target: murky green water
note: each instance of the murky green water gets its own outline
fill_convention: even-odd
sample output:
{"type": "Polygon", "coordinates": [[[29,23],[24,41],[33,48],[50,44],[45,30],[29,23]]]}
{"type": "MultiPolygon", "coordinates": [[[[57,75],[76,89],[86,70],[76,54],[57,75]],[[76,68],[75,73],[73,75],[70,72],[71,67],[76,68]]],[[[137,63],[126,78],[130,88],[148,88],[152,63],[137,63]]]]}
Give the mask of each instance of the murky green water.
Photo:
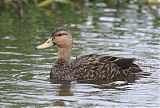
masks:
{"type": "Polygon", "coordinates": [[[40,107],[51,107],[55,106],[74,107],[129,107],[160,107],[160,95],[159,97],[160,89],[160,84],[159,79],[160,73],[160,23],[157,17],[160,16],[160,8],[153,6],[150,7],[146,5],[140,7],[132,1],[128,4],[124,4],[120,6],[108,6],[103,3],[98,3],[94,5],[86,2],[84,7],[77,7],[66,5],[60,8],[56,8],[52,10],[30,11],[25,15],[24,22],[19,22],[18,16],[15,15],[14,12],[4,11],[0,13],[0,107],[24,107],[28,106],[33,107],[35,106],[40,107]],[[70,25],[74,40],[74,47],[72,53],[72,59],[78,56],[91,53],[106,54],[115,56],[130,57],[138,58],[137,62],[144,71],[150,73],[152,75],[136,79],[133,83],[125,84],[125,82],[114,82],[111,84],[104,84],[100,85],[94,84],[82,84],[74,82],[70,84],[52,84],[49,79],[50,68],[57,57],[57,48],[52,48],[41,51],[36,51],[34,47],[47,40],[46,39],[50,36],[52,30],[57,27],[64,25],[65,24],[70,25]]]}

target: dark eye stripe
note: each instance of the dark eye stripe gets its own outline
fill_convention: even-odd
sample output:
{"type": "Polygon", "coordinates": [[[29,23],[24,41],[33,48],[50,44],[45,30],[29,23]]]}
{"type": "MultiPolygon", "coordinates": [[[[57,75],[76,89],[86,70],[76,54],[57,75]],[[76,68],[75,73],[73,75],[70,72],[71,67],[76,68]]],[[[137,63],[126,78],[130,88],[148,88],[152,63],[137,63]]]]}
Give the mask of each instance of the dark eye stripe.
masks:
{"type": "Polygon", "coordinates": [[[66,35],[68,34],[64,33],[62,34],[58,34],[58,36],[66,35]]]}

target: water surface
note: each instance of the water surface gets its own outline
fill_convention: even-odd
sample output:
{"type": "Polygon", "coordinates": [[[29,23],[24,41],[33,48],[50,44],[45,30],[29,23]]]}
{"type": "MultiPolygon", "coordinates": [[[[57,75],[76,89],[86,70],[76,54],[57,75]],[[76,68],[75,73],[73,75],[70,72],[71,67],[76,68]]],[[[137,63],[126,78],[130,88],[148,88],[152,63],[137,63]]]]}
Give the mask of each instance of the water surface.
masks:
{"type": "Polygon", "coordinates": [[[138,107],[160,107],[160,97],[159,95],[160,91],[159,87],[160,57],[160,26],[157,16],[160,16],[160,9],[156,6],[149,6],[145,5],[141,7],[135,3],[131,2],[118,6],[107,5],[104,3],[98,3],[94,4],[86,2],[82,7],[76,7],[68,5],[65,5],[61,8],[46,10],[48,14],[43,11],[30,11],[25,17],[24,22],[20,22],[18,17],[11,12],[7,11],[1,12],[0,21],[0,107],[24,107],[28,106],[33,107],[35,106],[40,107],[51,107],[55,106],[70,107],[138,107]],[[74,82],[70,84],[52,84],[49,79],[50,68],[51,68],[57,57],[57,49],[54,47],[40,51],[36,51],[34,47],[47,40],[46,39],[50,36],[53,29],[60,26],[65,25],[65,24],[69,25],[73,35],[74,43],[72,54],[72,60],[79,56],[92,53],[113,55],[114,56],[138,58],[136,62],[145,72],[149,72],[151,76],[145,76],[136,79],[132,82],[127,83],[124,81],[118,81],[108,84],[86,84],[74,82]]]}

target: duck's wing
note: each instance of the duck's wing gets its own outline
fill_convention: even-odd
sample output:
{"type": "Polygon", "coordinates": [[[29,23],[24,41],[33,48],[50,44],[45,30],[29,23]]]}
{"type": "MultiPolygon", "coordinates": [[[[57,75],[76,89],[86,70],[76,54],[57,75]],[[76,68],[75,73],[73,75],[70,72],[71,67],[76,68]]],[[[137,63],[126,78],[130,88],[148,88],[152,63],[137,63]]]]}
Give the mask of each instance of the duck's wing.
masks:
{"type": "Polygon", "coordinates": [[[72,70],[74,77],[78,80],[92,80],[90,81],[97,80],[103,80],[108,81],[120,79],[125,79],[125,78],[133,73],[140,72],[141,70],[138,65],[137,65],[132,62],[136,59],[132,58],[126,58],[110,56],[106,55],[102,55],[90,54],[91,55],[80,56],[82,57],[78,58],[72,62],[72,70]]]}
{"type": "Polygon", "coordinates": [[[127,58],[117,57],[105,55],[89,54],[91,55],[85,55],[78,58],[72,62],[72,66],[75,67],[79,66],[80,65],[84,65],[84,64],[86,65],[92,63],[99,63],[103,64],[107,62],[107,63],[110,62],[117,65],[118,67],[124,69],[128,68],[132,65],[134,60],[136,59],[132,58],[127,58]]]}
{"type": "Polygon", "coordinates": [[[73,74],[75,78],[79,81],[96,81],[101,80],[110,81],[114,79],[118,76],[122,74],[120,73],[123,72],[116,64],[109,62],[102,63],[96,62],[88,62],[88,64],[82,64],[77,66],[72,69],[73,74]]]}
{"type": "MultiPolygon", "coordinates": [[[[88,64],[94,62],[99,62],[97,60],[101,55],[94,54],[90,54],[88,55],[84,55],[78,58],[77,58],[73,61],[72,62],[72,66],[75,67],[79,66],[80,65],[88,64]]],[[[107,57],[107,56],[106,55],[106,57],[107,57]]],[[[109,56],[108,55],[108,57],[109,57],[109,56]]]]}
{"type": "Polygon", "coordinates": [[[123,69],[126,69],[130,67],[133,63],[134,60],[135,62],[135,58],[120,58],[120,57],[110,62],[114,63],[119,67],[123,69]]]}

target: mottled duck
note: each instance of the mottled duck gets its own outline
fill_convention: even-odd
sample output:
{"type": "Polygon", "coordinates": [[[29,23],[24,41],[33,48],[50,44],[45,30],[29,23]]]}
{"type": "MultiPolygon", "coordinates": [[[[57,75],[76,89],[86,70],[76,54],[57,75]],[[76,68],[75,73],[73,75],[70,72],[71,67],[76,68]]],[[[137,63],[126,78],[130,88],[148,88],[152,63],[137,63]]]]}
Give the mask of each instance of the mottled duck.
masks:
{"type": "Polygon", "coordinates": [[[50,73],[50,79],[52,79],[54,81],[85,81],[83,82],[92,81],[101,81],[99,80],[108,81],[112,81],[116,79],[124,79],[131,74],[133,74],[142,71],[139,67],[139,66],[134,63],[133,63],[135,59],[134,58],[130,58],[116,57],[105,55],[91,54],[82,56],[71,61],[70,59],[70,55],[72,48],[72,36],[68,28],[62,27],[63,28],[58,28],[54,30],[51,36],[46,42],[41,45],[37,46],[36,49],[42,49],[50,47],[54,45],[58,46],[58,58],[56,62],[54,63],[50,73]]]}

